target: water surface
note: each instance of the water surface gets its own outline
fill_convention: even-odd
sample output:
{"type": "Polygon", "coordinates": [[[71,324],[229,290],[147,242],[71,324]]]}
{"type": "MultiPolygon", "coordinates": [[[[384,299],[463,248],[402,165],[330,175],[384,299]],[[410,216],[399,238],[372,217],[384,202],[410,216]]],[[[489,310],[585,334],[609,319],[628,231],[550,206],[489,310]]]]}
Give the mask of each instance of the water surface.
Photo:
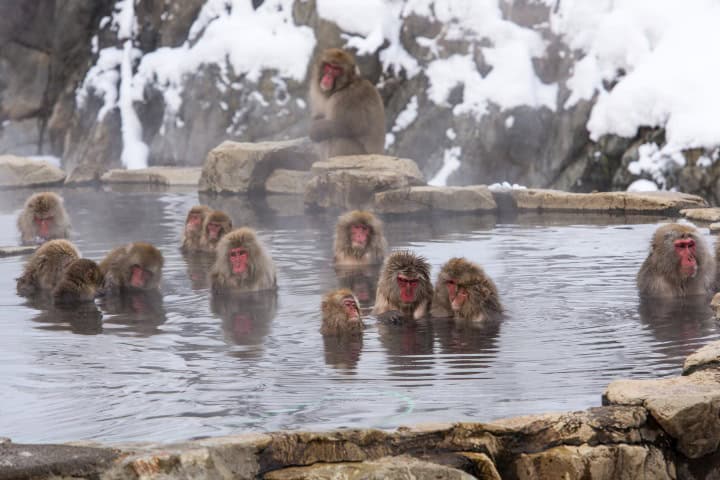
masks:
{"type": "MultiPolygon", "coordinates": [[[[14,283],[27,257],[0,258],[0,434],[19,442],[175,440],[252,431],[349,427],[390,428],[409,423],[433,421],[477,421],[542,412],[576,410],[599,405],[602,392],[613,379],[666,377],[679,374],[684,357],[699,347],[719,337],[717,325],[704,301],[688,304],[640,304],[633,279],[647,251],[650,236],[662,218],[590,215],[556,216],[527,215],[500,221],[491,216],[447,215],[431,218],[384,218],[391,248],[410,248],[430,259],[435,277],[441,263],[458,254],[480,263],[496,282],[507,313],[502,323],[473,327],[438,319],[400,327],[379,326],[371,317],[361,341],[345,342],[326,340],[320,335],[320,295],[339,285],[352,286],[368,308],[377,282],[373,272],[336,272],[332,265],[332,233],[336,214],[304,214],[297,196],[250,200],[243,197],[199,197],[195,191],[118,187],[112,190],[60,189],[73,222],[72,238],[84,256],[98,261],[113,247],[136,239],[155,243],[166,256],[162,295],[109,300],[77,310],[57,310],[16,296],[14,283]],[[256,228],[277,263],[279,295],[261,296],[253,302],[211,301],[204,274],[208,261],[185,259],[177,248],[186,211],[200,201],[229,212],[236,226],[247,225],[256,228]]],[[[0,245],[18,244],[15,219],[29,190],[0,192],[0,245]]]]}

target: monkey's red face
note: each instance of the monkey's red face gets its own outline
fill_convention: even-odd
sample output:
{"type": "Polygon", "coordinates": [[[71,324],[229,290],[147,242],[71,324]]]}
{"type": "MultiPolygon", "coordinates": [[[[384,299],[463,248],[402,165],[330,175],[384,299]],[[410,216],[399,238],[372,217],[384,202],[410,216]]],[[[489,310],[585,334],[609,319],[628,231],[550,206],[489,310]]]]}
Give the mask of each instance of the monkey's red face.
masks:
{"type": "Polygon", "coordinates": [[[371,230],[369,226],[362,224],[355,224],[351,226],[351,243],[354,248],[365,248],[368,243],[369,238],[371,230]]]}
{"type": "Polygon", "coordinates": [[[197,213],[191,213],[188,217],[186,225],[186,231],[191,232],[195,232],[200,230],[202,222],[202,215],[197,213]]]}
{"type": "Polygon", "coordinates": [[[674,249],[680,260],[680,273],[683,278],[693,278],[697,274],[696,245],[695,241],[691,238],[683,238],[674,241],[674,249]]]}
{"type": "Polygon", "coordinates": [[[415,301],[416,295],[416,291],[419,284],[419,279],[415,278],[411,278],[406,276],[402,274],[397,275],[397,281],[400,292],[400,298],[402,302],[407,303],[411,303],[415,301]]]}
{"type": "Polygon", "coordinates": [[[358,306],[354,299],[354,298],[348,296],[344,298],[342,302],[347,315],[348,319],[358,319],[360,315],[358,306]]]}
{"type": "Polygon", "coordinates": [[[230,250],[229,254],[229,258],[233,274],[243,275],[247,271],[249,256],[248,251],[243,247],[238,247],[230,250]]]}
{"type": "Polygon", "coordinates": [[[208,238],[212,240],[219,240],[222,229],[222,225],[218,223],[214,222],[209,222],[207,228],[207,230],[208,238]]]}
{"type": "Polygon", "coordinates": [[[37,229],[37,235],[40,237],[45,238],[49,237],[51,228],[55,217],[50,216],[46,217],[42,217],[34,216],[34,222],[37,229]]]}
{"type": "Polygon", "coordinates": [[[446,286],[448,291],[448,296],[451,303],[451,307],[453,311],[457,311],[461,309],[464,304],[467,300],[469,295],[467,290],[465,286],[459,285],[456,281],[452,279],[448,279],[446,282],[446,286]]]}
{"type": "Polygon", "coordinates": [[[130,286],[137,288],[145,288],[148,284],[152,278],[153,274],[147,270],[143,269],[141,266],[136,264],[131,267],[130,286]]]}
{"type": "Polygon", "coordinates": [[[343,73],[342,67],[329,63],[324,63],[322,70],[322,76],[320,82],[320,87],[322,91],[326,92],[331,91],[334,87],[336,79],[343,73]]]}

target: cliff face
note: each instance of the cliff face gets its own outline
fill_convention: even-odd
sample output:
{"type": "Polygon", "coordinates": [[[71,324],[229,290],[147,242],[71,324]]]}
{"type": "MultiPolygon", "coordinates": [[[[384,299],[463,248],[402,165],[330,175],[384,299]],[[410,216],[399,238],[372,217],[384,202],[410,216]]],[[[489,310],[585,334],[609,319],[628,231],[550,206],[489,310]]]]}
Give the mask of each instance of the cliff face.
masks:
{"type": "MultiPolygon", "coordinates": [[[[664,145],[664,129],[639,130],[633,138],[607,134],[591,142],[587,125],[598,97],[597,92],[578,94],[576,71],[589,54],[571,44],[558,26],[557,13],[543,1],[532,0],[473,3],[459,0],[436,2],[371,2],[383,16],[353,10],[353,3],[316,0],[191,0],[177,3],[158,0],[39,0],[35,2],[2,2],[0,11],[0,152],[25,155],[50,154],[60,157],[68,173],[77,168],[89,176],[136,161],[153,165],[201,165],[208,151],[225,140],[245,141],[280,140],[302,136],[307,132],[306,71],[311,55],[330,46],[344,46],[356,53],[363,74],[378,85],[386,106],[387,154],[415,159],[427,178],[452,185],[502,182],[580,191],[624,189],[639,177],[700,194],[712,194],[719,174],[713,162],[696,167],[695,159],[713,157],[711,149],[694,150],[685,160],[655,172],[627,167],[641,157],[643,144],[664,145]]],[[[625,73],[619,70],[603,87],[609,92],[625,73]]]]}

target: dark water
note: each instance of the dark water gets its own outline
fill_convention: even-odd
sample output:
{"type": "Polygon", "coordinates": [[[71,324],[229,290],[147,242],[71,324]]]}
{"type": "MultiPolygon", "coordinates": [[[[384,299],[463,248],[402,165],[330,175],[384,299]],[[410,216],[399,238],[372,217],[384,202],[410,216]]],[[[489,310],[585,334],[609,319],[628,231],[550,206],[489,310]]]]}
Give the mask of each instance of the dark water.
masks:
{"type": "MultiPolygon", "coordinates": [[[[415,326],[388,328],[368,318],[363,340],[350,343],[325,342],[319,332],[320,294],[342,282],[371,300],[376,278],[358,273],[338,279],[330,261],[334,214],[302,215],[302,203],[294,196],[251,201],[238,197],[199,198],[195,191],[126,190],[63,190],[74,229],[72,238],[85,257],[100,260],[111,247],[134,240],[152,241],[163,251],[166,260],[162,298],[130,298],[76,311],[48,310],[16,296],[14,284],[26,257],[0,258],[0,434],[24,443],[90,439],[107,441],[144,440],[168,441],[253,430],[322,429],[341,427],[392,427],[417,422],[467,420],[480,421],[532,413],[575,410],[599,405],[602,391],[613,379],[661,377],[679,374],[684,356],[718,336],[718,327],[705,303],[682,305],[639,305],[634,279],[659,218],[576,215],[567,217],[525,216],[497,223],[494,217],[451,216],[429,219],[384,219],[391,248],[409,247],[428,257],[435,271],[450,256],[463,255],[482,264],[497,284],[508,314],[501,324],[468,329],[445,321],[421,322],[415,326]],[[268,246],[279,271],[279,296],[263,296],[250,305],[210,300],[202,262],[187,262],[177,248],[185,213],[198,200],[228,211],[236,224],[254,226],[268,246]]],[[[16,244],[15,218],[28,191],[0,192],[0,245],[16,244]]]]}

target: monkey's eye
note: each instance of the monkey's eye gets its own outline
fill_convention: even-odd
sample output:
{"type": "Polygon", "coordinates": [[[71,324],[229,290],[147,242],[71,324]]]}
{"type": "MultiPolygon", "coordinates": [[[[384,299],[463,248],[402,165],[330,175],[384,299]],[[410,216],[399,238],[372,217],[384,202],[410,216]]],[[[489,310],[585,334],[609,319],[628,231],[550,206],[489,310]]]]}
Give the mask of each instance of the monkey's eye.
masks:
{"type": "Polygon", "coordinates": [[[356,307],[356,304],[354,300],[349,298],[344,300],[343,301],[344,306],[349,307],[356,307]]]}

